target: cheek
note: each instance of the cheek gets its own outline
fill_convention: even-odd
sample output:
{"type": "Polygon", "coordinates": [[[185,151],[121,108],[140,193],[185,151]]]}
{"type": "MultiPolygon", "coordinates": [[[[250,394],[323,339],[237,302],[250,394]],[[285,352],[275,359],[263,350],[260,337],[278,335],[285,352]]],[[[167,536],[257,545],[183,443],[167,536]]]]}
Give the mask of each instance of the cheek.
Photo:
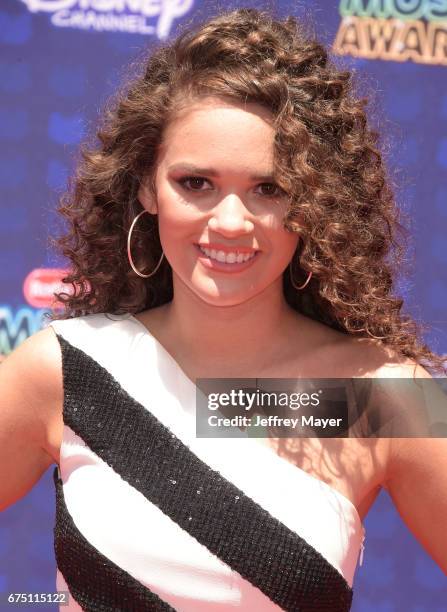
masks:
{"type": "Polygon", "coordinates": [[[282,255],[281,259],[289,261],[292,257],[298,245],[299,245],[300,237],[296,232],[292,232],[286,229],[283,224],[283,217],[272,218],[270,227],[272,246],[273,250],[278,250],[282,255]]]}
{"type": "Polygon", "coordinates": [[[289,232],[283,230],[283,234],[281,240],[283,246],[284,258],[286,262],[289,262],[292,258],[299,244],[299,237],[297,234],[289,232]]]}
{"type": "Polygon", "coordinates": [[[162,241],[171,244],[180,237],[184,237],[188,232],[192,232],[196,226],[197,216],[191,206],[186,203],[172,197],[164,199],[159,198],[159,208],[158,221],[160,237],[162,241]]]}

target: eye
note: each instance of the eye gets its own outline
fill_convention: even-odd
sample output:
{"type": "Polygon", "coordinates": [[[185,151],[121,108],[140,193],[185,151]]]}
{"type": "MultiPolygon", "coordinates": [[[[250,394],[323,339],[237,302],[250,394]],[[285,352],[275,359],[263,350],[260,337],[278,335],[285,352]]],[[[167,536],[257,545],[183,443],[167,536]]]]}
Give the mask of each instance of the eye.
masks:
{"type": "Polygon", "coordinates": [[[201,189],[205,183],[208,183],[208,181],[201,177],[190,176],[179,179],[177,182],[184,188],[188,191],[195,191],[197,192],[202,191],[206,191],[209,189],[201,189]]]}
{"type": "Polygon", "coordinates": [[[257,186],[261,188],[262,188],[262,193],[259,194],[265,197],[278,197],[284,195],[283,191],[279,186],[274,183],[270,183],[266,182],[267,183],[262,183],[257,186]]]}

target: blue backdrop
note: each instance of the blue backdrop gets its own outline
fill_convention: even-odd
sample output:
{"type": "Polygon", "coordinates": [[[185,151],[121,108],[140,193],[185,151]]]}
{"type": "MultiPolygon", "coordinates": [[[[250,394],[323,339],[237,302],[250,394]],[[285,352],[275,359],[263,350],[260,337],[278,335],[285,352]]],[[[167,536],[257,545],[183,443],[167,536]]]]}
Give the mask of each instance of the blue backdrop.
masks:
{"type": "MultiPolygon", "coordinates": [[[[75,163],[76,147],[93,126],[102,105],[126,73],[126,65],[145,48],[175,35],[181,25],[199,20],[222,9],[255,4],[240,2],[211,3],[191,0],[2,0],[0,7],[0,242],[0,353],[7,354],[43,325],[42,314],[47,311],[52,292],[57,289],[67,262],[58,260],[46,247],[47,236],[58,229],[59,223],[53,211],[75,163]]],[[[376,91],[372,111],[391,144],[387,151],[391,171],[398,170],[397,202],[410,214],[415,263],[409,280],[400,284],[409,311],[432,326],[425,338],[435,351],[447,353],[447,238],[447,2],[440,0],[337,1],[277,2],[268,2],[279,14],[310,18],[320,39],[332,47],[336,61],[359,71],[365,88],[376,91]]],[[[367,532],[364,560],[355,577],[353,611],[445,612],[447,608],[447,579],[404,526],[386,493],[382,492],[365,521],[367,532]]],[[[0,515],[0,592],[53,592],[55,588],[55,564],[51,538],[54,516],[54,494],[50,470],[26,497],[0,515]]],[[[41,610],[55,607],[40,605],[41,610]]]]}

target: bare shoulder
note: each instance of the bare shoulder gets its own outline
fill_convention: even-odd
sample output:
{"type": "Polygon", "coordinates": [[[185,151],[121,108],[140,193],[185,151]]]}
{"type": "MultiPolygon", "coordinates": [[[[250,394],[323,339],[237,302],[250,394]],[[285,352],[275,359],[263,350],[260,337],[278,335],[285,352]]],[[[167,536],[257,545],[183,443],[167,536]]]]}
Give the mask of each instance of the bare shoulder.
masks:
{"type": "Polygon", "coordinates": [[[379,340],[371,338],[350,338],[348,344],[352,351],[352,355],[358,362],[360,372],[366,376],[374,378],[432,378],[429,372],[415,360],[400,354],[391,347],[384,344],[379,340]]]}
{"type": "MultiPolygon", "coordinates": [[[[386,406],[389,411],[400,410],[404,404],[408,406],[410,394],[415,403],[428,397],[429,392],[431,400],[445,403],[445,399],[441,397],[442,391],[437,392],[435,384],[425,387],[423,393],[417,385],[417,379],[433,379],[429,371],[415,360],[398,353],[391,348],[373,339],[351,339],[346,349],[352,363],[356,363],[355,370],[358,376],[379,379],[407,379],[407,385],[392,384],[386,387],[389,391],[387,398],[392,405],[386,406]],[[395,388],[395,392],[390,391],[395,388]]],[[[413,437],[396,437],[389,440],[388,447],[387,469],[386,484],[392,471],[395,475],[397,465],[402,465],[400,460],[401,456],[416,457],[420,449],[431,447],[437,444],[430,440],[413,437]]]]}
{"type": "Polygon", "coordinates": [[[391,378],[431,378],[430,373],[422,366],[412,359],[400,354],[395,350],[378,339],[361,337],[346,334],[329,328],[324,335],[326,342],[322,345],[332,359],[336,359],[338,369],[344,377],[391,378]]]}
{"type": "MultiPolygon", "coordinates": [[[[398,353],[392,348],[377,339],[360,337],[345,334],[332,329],[315,327],[321,335],[321,341],[315,355],[314,361],[319,364],[319,369],[312,370],[312,375],[325,377],[387,379],[403,379],[432,378],[429,372],[414,360],[398,353]]],[[[396,474],[397,467],[404,464],[397,459],[405,455],[410,456],[415,446],[422,444],[413,438],[381,438],[361,439],[351,438],[344,441],[348,447],[355,447],[357,453],[364,452],[375,456],[374,473],[372,469],[370,475],[370,481],[386,488],[391,473],[396,474]]],[[[395,385],[396,395],[390,394],[389,399],[393,404],[388,407],[390,411],[396,411],[400,409],[403,400],[399,395],[399,385],[395,385]]],[[[386,388],[394,388],[393,384],[386,388]]]]}
{"type": "Polygon", "coordinates": [[[60,347],[55,331],[51,326],[40,330],[29,337],[17,348],[11,356],[15,355],[15,359],[22,361],[22,367],[27,369],[37,390],[44,392],[45,396],[50,399],[55,396],[61,397],[62,385],[62,359],[60,347]]]}

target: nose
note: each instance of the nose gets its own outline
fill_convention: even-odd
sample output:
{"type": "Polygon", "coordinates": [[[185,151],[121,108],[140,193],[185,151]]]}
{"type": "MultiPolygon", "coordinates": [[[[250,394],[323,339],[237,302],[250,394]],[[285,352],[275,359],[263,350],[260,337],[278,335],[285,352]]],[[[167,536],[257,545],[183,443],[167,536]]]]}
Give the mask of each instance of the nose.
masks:
{"type": "Polygon", "coordinates": [[[249,219],[250,215],[241,199],[235,194],[230,194],[222,199],[213,210],[213,214],[207,223],[210,229],[217,232],[226,237],[230,238],[245,234],[251,233],[254,228],[254,223],[249,219]]]}

